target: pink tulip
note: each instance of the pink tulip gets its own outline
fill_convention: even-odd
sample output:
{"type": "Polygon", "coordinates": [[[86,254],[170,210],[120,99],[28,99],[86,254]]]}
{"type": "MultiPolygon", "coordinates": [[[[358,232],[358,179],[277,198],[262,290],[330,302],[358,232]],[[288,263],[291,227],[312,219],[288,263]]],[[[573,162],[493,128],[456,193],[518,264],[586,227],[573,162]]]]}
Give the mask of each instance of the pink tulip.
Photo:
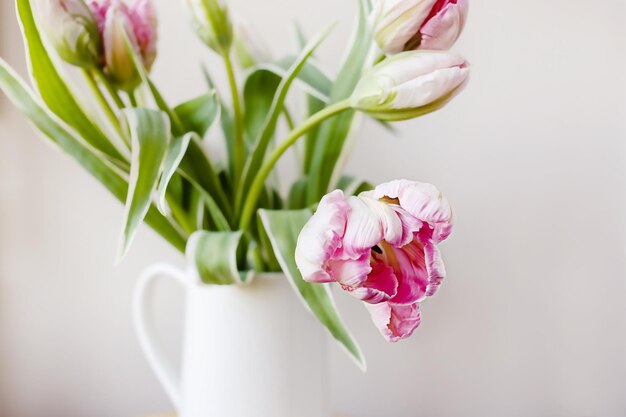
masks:
{"type": "Polygon", "coordinates": [[[135,0],[133,4],[129,6],[121,0],[94,0],[90,4],[103,40],[104,50],[103,62],[105,67],[105,72],[111,79],[115,83],[124,89],[135,87],[139,79],[135,69],[132,58],[128,52],[124,37],[125,33],[141,60],[146,70],[150,70],[156,57],[157,27],[157,19],[151,0],[135,0]]]}
{"type": "Polygon", "coordinates": [[[453,210],[448,202],[433,185],[403,180],[399,180],[380,185],[373,191],[363,193],[355,197],[345,198],[342,191],[337,190],[325,196],[321,201],[317,211],[300,233],[296,250],[296,262],[305,281],[317,283],[337,282],[349,294],[365,302],[375,325],[386,339],[393,342],[409,337],[420,324],[419,303],[436,292],[446,273],[437,245],[450,235],[454,221],[453,210]]]}
{"type": "Polygon", "coordinates": [[[404,51],[419,49],[442,50],[447,50],[454,44],[460,35],[464,26],[468,11],[468,0],[377,0],[373,13],[374,19],[374,31],[376,40],[383,51],[389,54],[394,54],[404,51]]]}

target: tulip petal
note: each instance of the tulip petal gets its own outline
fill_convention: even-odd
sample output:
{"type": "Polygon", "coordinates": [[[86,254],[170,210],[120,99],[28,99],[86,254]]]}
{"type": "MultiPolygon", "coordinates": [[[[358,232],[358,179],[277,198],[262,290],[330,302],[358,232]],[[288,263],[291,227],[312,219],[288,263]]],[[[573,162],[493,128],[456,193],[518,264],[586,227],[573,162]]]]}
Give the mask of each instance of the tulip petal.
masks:
{"type": "Polygon", "coordinates": [[[433,296],[437,291],[443,279],[445,278],[446,274],[445,268],[441,254],[437,246],[431,243],[427,243],[424,247],[427,271],[428,271],[428,284],[425,295],[427,297],[433,296]]]}
{"type": "Polygon", "coordinates": [[[409,337],[421,323],[421,315],[419,307],[419,303],[403,306],[390,303],[382,303],[378,304],[365,304],[375,325],[386,340],[390,342],[396,342],[409,337]]]}
{"type": "Polygon", "coordinates": [[[367,303],[376,304],[386,301],[395,296],[398,288],[398,280],[394,274],[394,270],[383,262],[378,261],[372,262],[369,274],[359,288],[344,288],[353,296],[367,303]]]}
{"type": "Polygon", "coordinates": [[[396,295],[388,301],[397,304],[406,305],[411,304],[424,299],[429,282],[425,256],[422,244],[413,242],[400,249],[385,247],[385,253],[388,264],[393,268],[398,281],[398,289],[396,295]]]}
{"type": "Polygon", "coordinates": [[[456,67],[443,68],[418,77],[399,85],[392,89],[393,102],[391,104],[391,108],[396,109],[403,109],[423,107],[435,102],[451,93],[468,79],[470,71],[469,68],[454,66],[456,67]]]}
{"type": "Polygon", "coordinates": [[[112,78],[115,82],[121,86],[126,86],[133,83],[138,77],[133,63],[132,58],[128,52],[125,39],[125,34],[136,50],[138,50],[137,40],[133,31],[132,24],[123,8],[116,5],[107,10],[103,34],[106,68],[107,75],[112,78]]]}
{"type": "MultiPolygon", "coordinates": [[[[446,239],[450,235],[455,220],[455,216],[452,207],[448,201],[439,191],[434,185],[406,180],[397,180],[377,186],[371,195],[376,198],[380,199],[385,197],[398,200],[400,207],[417,219],[429,224],[433,228],[431,240],[436,244],[446,239]]],[[[424,244],[426,239],[420,239],[424,244]]]]}
{"type": "Polygon", "coordinates": [[[372,269],[369,261],[370,257],[368,253],[362,254],[362,256],[355,260],[350,259],[344,260],[332,260],[326,264],[328,264],[327,270],[330,276],[331,276],[347,290],[351,291],[363,285],[366,281],[372,269]]]}
{"type": "Polygon", "coordinates": [[[155,10],[151,0],[136,0],[129,12],[129,17],[132,23],[135,36],[137,40],[143,61],[144,67],[149,71],[156,57],[157,51],[156,45],[157,39],[157,33],[156,28],[158,23],[155,10]]]}
{"type": "Polygon", "coordinates": [[[402,224],[399,218],[395,212],[389,205],[373,199],[365,197],[352,197],[347,201],[350,205],[351,209],[348,219],[343,244],[343,252],[347,258],[354,258],[359,256],[364,253],[369,253],[372,248],[383,240],[387,241],[392,244],[398,244],[402,241],[403,233],[402,224]]]}
{"type": "Polygon", "coordinates": [[[338,190],[327,195],[320,201],[317,212],[313,216],[300,233],[295,254],[296,262],[305,281],[322,283],[336,281],[326,270],[325,266],[334,254],[341,246],[346,224],[347,215],[350,207],[345,200],[342,191],[338,190]]]}
{"type": "Polygon", "coordinates": [[[455,3],[448,3],[431,18],[426,20],[420,31],[421,35],[421,40],[420,49],[439,50],[447,50],[454,44],[459,37],[463,29],[468,10],[468,4],[467,0],[460,0],[455,3]]]}
{"type": "Polygon", "coordinates": [[[403,51],[406,43],[418,33],[420,28],[425,20],[428,16],[436,0],[379,0],[374,9],[373,14],[375,22],[375,34],[376,40],[385,53],[392,54],[398,53],[403,51]]]}

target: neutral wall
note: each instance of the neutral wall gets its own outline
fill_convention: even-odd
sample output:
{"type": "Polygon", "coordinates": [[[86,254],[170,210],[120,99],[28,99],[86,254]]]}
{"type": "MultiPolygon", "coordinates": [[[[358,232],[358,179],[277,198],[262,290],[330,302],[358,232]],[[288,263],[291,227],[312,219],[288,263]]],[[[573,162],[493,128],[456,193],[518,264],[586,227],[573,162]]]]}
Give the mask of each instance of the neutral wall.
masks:
{"type": "MultiPolygon", "coordinates": [[[[386,344],[373,329],[363,308],[347,296],[338,296],[339,304],[369,358],[369,372],[361,375],[335,346],[329,343],[332,379],[328,382],[335,411],[356,417],[626,416],[625,206],[626,74],[626,1],[610,0],[592,3],[582,0],[472,1],[471,19],[461,42],[455,48],[473,62],[473,80],[463,95],[442,112],[401,125],[396,138],[369,122],[356,139],[348,170],[377,182],[402,177],[434,182],[453,200],[460,220],[452,239],[443,248],[449,275],[439,295],[424,305],[424,323],[411,340],[395,345],[386,344]]],[[[0,415],[4,417],[82,417],[139,416],[171,408],[141,355],[131,329],[129,307],[131,290],[139,270],[152,262],[167,259],[180,263],[180,257],[147,229],[142,230],[127,260],[117,267],[112,266],[123,209],[106,192],[65,157],[40,143],[25,122],[0,99],[0,415]]],[[[334,71],[354,12],[353,1],[232,0],[232,7],[254,23],[273,44],[276,56],[290,47],[290,21],[296,17],[311,35],[333,18],[342,21],[319,55],[334,71]]],[[[172,101],[194,96],[201,79],[197,63],[206,53],[188,32],[179,1],[157,0],[162,22],[160,59],[154,74],[172,101]]],[[[13,22],[11,1],[1,0],[1,55],[22,68],[17,27],[13,22]]],[[[180,294],[170,287],[161,293],[166,342],[175,355],[180,294]]],[[[209,59],[212,70],[219,71],[216,60],[209,59]]]]}

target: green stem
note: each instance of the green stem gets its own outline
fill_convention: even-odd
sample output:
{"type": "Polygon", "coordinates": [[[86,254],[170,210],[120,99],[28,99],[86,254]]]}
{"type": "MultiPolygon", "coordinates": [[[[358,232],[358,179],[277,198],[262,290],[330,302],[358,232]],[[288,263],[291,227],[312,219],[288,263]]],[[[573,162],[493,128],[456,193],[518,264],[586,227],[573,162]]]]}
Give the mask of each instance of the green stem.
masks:
{"type": "Polygon", "coordinates": [[[83,71],[89,87],[93,93],[108,119],[118,135],[122,138],[124,138],[119,119],[115,112],[113,110],[109,102],[103,94],[97,83],[94,73],[94,71],[84,70],[83,71]]]}
{"type": "Polygon", "coordinates": [[[96,77],[100,84],[104,86],[108,93],[111,98],[119,109],[122,109],[126,107],[124,103],[115,89],[111,84],[104,74],[100,68],[96,68],[94,71],[96,77]]]}
{"type": "Polygon", "coordinates": [[[138,107],[138,102],[134,93],[132,92],[128,92],[130,93],[127,93],[128,98],[131,105],[131,107],[136,108],[138,107]]]}
{"type": "Polygon", "coordinates": [[[244,122],[240,98],[232,62],[229,53],[224,53],[224,60],[228,76],[231,91],[234,117],[234,155],[233,180],[233,184],[237,185],[242,174],[245,162],[244,122]]]}
{"type": "Polygon", "coordinates": [[[323,109],[306,120],[297,128],[291,132],[284,142],[277,147],[256,175],[244,204],[239,224],[239,229],[243,231],[247,230],[252,220],[258,199],[264,188],[265,181],[274,168],[276,164],[287,150],[297,142],[297,140],[317,125],[329,118],[350,108],[350,100],[346,99],[323,109]]]}

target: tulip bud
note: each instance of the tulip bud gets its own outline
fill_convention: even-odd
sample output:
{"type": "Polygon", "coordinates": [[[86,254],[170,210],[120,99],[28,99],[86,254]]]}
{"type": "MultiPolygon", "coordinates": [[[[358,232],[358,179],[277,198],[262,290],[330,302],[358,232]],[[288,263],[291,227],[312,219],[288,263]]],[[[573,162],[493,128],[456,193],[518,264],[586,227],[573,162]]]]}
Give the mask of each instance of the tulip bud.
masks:
{"type": "Polygon", "coordinates": [[[201,40],[208,46],[220,54],[228,54],[233,42],[233,31],[227,7],[221,4],[221,0],[185,0],[191,17],[192,27],[201,40]]]}
{"type": "Polygon", "coordinates": [[[135,0],[134,4],[130,7],[120,0],[103,0],[101,1],[93,1],[91,5],[102,36],[104,47],[104,71],[111,82],[121,89],[126,90],[132,90],[140,81],[140,76],[136,70],[133,58],[128,49],[127,40],[141,61],[146,71],[150,70],[156,57],[157,21],[151,0],[135,0]]]}
{"type": "Polygon", "coordinates": [[[463,29],[468,10],[468,0],[377,0],[372,16],[374,35],[379,46],[385,53],[394,54],[404,51],[420,49],[447,50],[455,43],[463,29]]]}
{"type": "Polygon", "coordinates": [[[94,66],[98,62],[100,47],[100,38],[96,22],[88,6],[81,0],[39,0],[38,9],[41,20],[42,26],[52,44],[62,59],[71,64],[82,67],[94,66]]]}
{"type": "Polygon", "coordinates": [[[373,68],[359,81],[351,98],[352,107],[370,114],[374,117],[382,120],[397,121],[411,119],[438,110],[450,101],[464,86],[469,76],[469,65],[463,58],[447,52],[425,51],[411,51],[399,54],[387,59],[373,68]]]}

